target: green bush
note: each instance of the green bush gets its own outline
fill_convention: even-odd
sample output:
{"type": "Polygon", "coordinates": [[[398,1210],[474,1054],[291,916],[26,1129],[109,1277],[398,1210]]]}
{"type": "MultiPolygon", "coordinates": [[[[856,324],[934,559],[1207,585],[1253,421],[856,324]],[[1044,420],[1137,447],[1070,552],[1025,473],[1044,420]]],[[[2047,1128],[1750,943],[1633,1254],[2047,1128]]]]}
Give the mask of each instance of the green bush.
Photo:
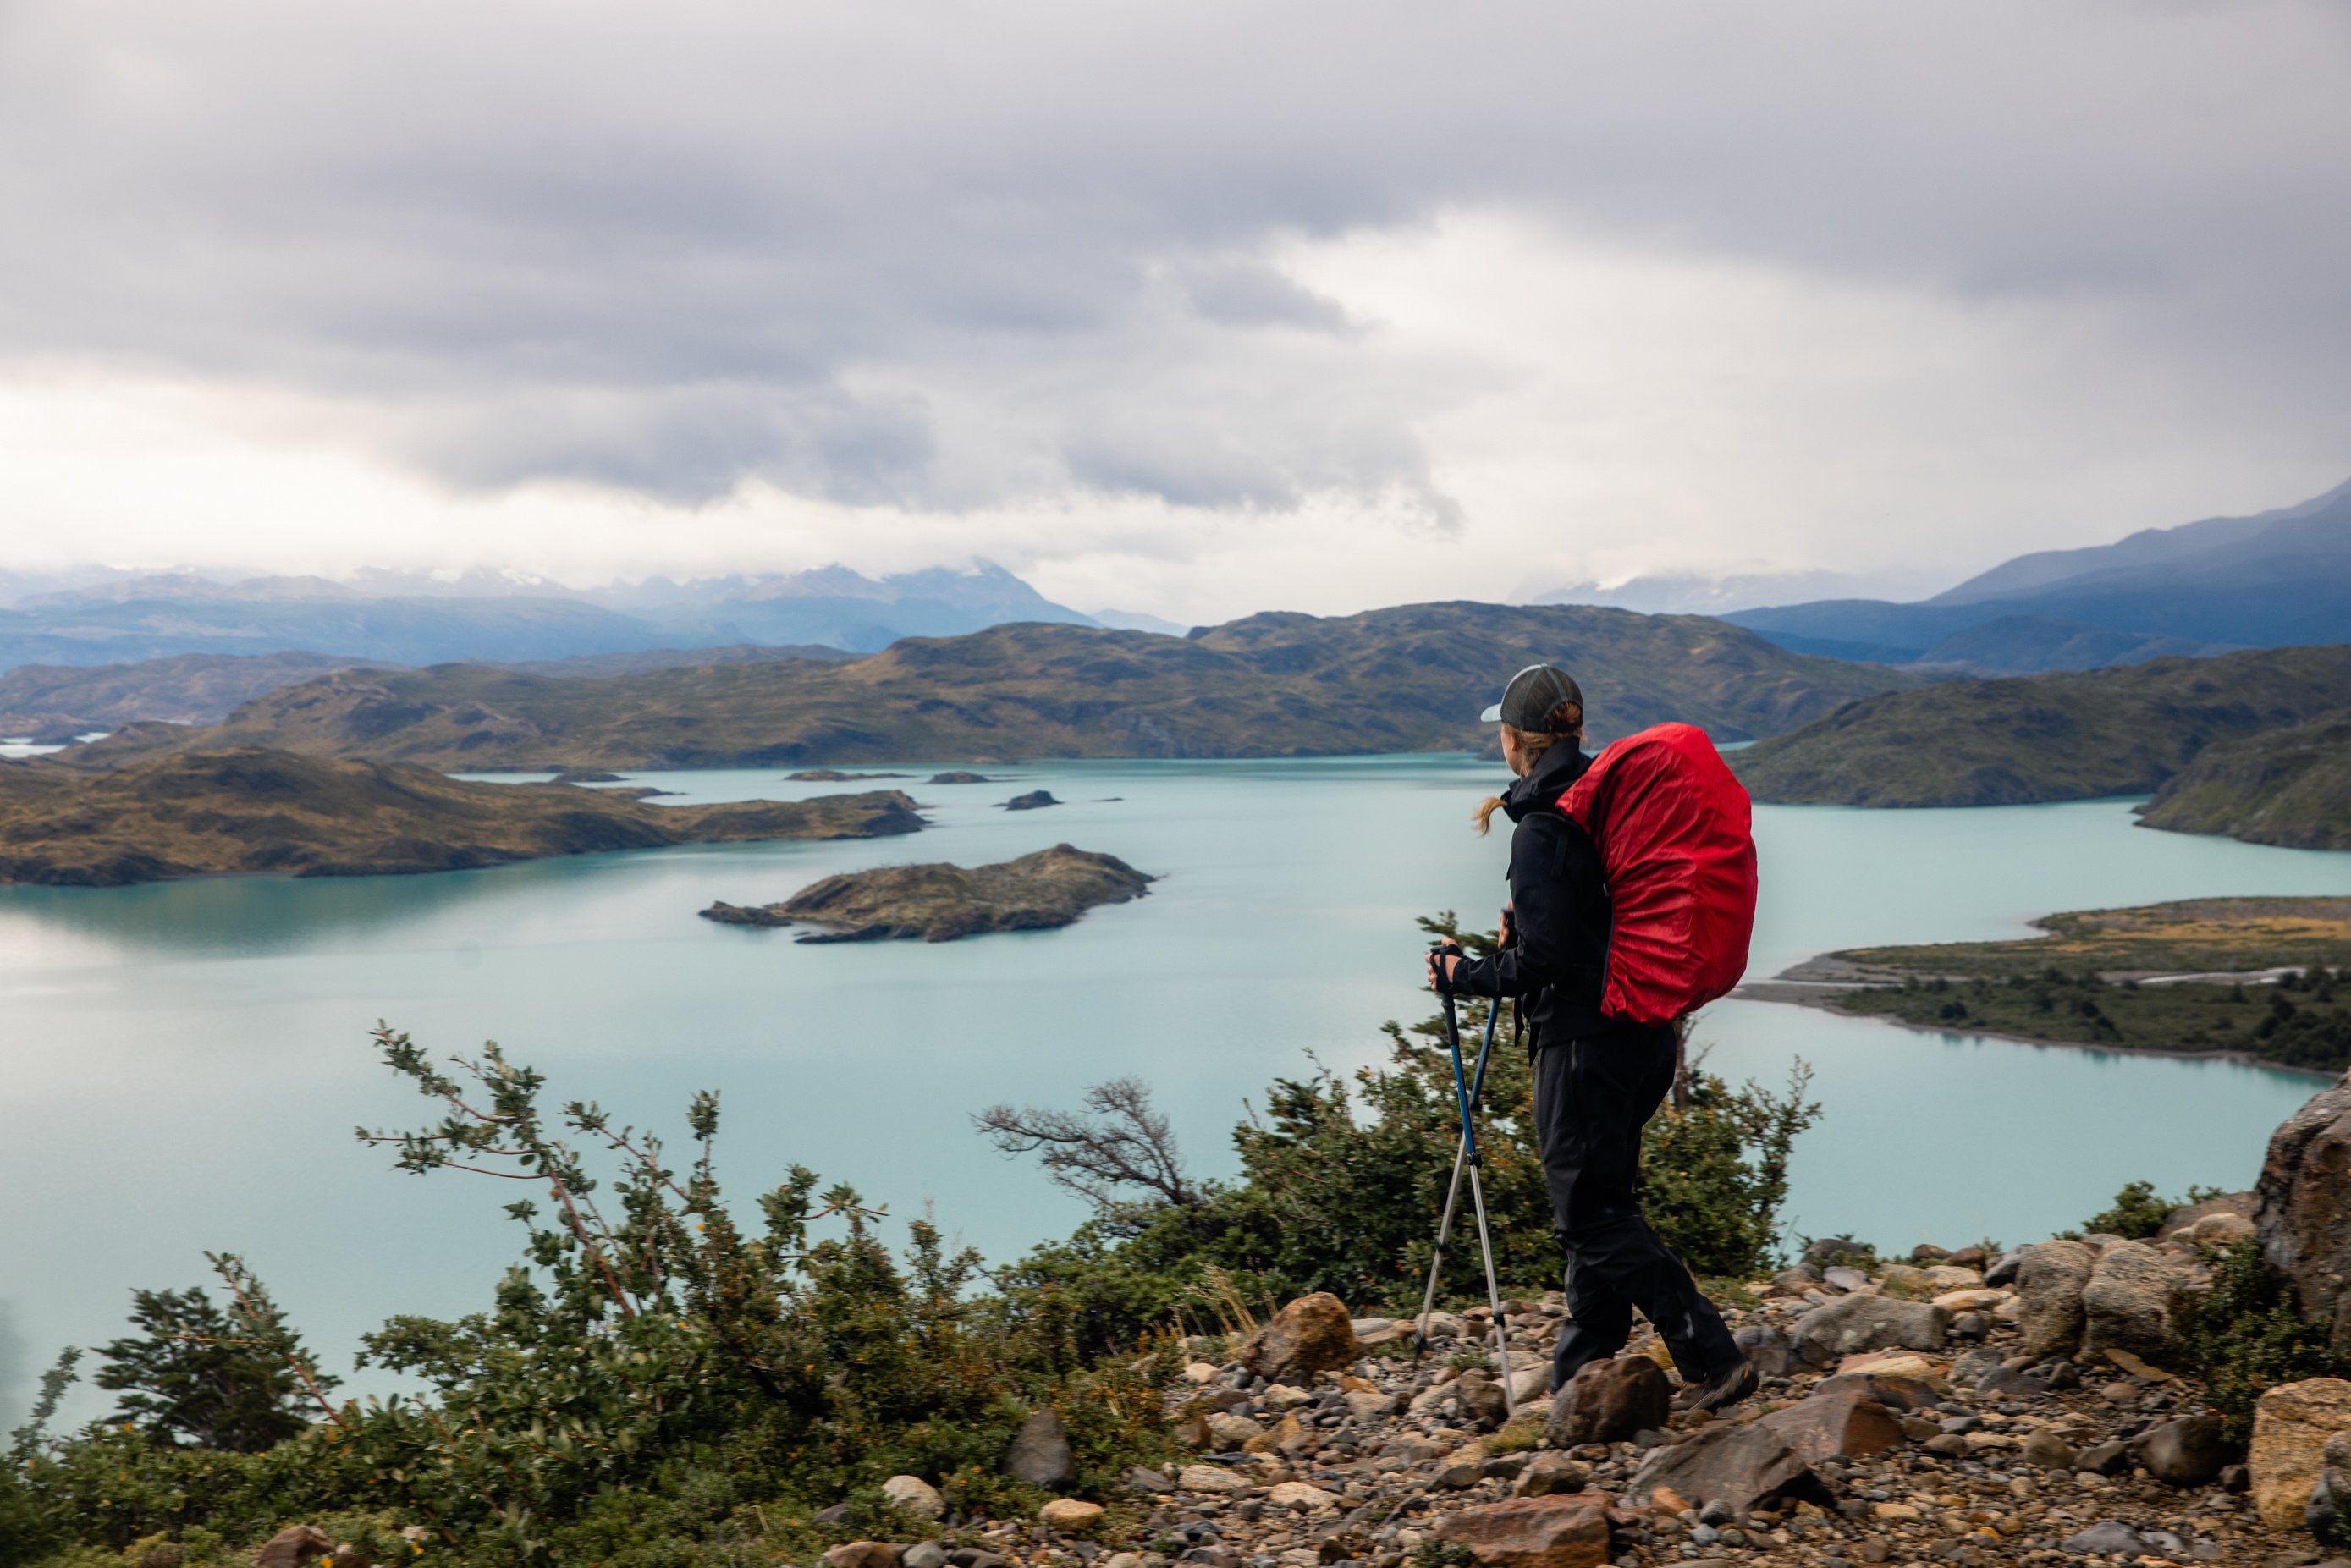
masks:
{"type": "Polygon", "coordinates": [[[2242,1445],[2250,1437],[2255,1402],[2262,1392],[2279,1385],[2310,1378],[2351,1376],[2351,1365],[2329,1348],[2327,1329],[2304,1321],[2294,1285],[2273,1272],[2262,1260],[2257,1241],[2249,1236],[2230,1246],[2215,1261],[2210,1287],[2198,1302],[2186,1332],[2190,1353],[2206,1383],[2205,1396],[2211,1408],[2224,1416],[2230,1440],[2242,1445]]]}

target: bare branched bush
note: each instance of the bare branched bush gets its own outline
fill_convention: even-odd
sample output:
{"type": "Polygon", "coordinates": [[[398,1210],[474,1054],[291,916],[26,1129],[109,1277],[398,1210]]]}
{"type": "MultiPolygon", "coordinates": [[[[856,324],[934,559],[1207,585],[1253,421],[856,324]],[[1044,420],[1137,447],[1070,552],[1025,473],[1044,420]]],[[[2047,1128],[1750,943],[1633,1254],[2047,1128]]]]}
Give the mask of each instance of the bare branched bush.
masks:
{"type": "Polygon", "coordinates": [[[1119,1206],[1129,1190],[1139,1189],[1168,1206],[1190,1207],[1201,1203],[1202,1194],[1187,1178],[1167,1117],[1153,1105],[1147,1084],[1131,1076],[1095,1085],[1085,1091],[1082,1113],[998,1104],[974,1115],[975,1125],[1007,1156],[1039,1153],[1052,1181],[1106,1210],[1119,1206]]]}

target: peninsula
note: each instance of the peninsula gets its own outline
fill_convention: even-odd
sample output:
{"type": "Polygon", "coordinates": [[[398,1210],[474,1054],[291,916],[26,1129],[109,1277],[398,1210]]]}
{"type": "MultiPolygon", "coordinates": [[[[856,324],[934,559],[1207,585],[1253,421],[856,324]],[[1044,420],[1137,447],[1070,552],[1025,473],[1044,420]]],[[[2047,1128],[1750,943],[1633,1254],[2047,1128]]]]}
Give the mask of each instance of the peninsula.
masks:
{"type": "Polygon", "coordinates": [[[2065,913],[2033,922],[2048,936],[2014,941],[1857,948],[1823,955],[1740,992],[1754,999],[1792,1001],[1931,1029],[2127,1050],[2224,1055],[2307,1071],[2342,1071],[2351,1060],[2351,897],[2203,899],[2131,908],[2065,913]]]}
{"type": "Polygon", "coordinates": [[[702,911],[703,917],[725,924],[768,926],[805,924],[820,928],[797,939],[805,943],[911,938],[937,943],[992,932],[1056,928],[1072,924],[1092,907],[1143,897],[1153,879],[1116,857],[1061,844],[1010,861],[970,869],[942,862],[885,867],[825,878],[780,903],[747,907],[719,902],[702,911]]]}
{"type": "Polygon", "coordinates": [[[105,887],[216,873],[278,873],[307,876],[392,874],[474,868],[549,856],[702,842],[874,837],[915,831],[925,825],[911,799],[894,789],[806,800],[657,807],[612,792],[565,785],[465,783],[413,765],[313,758],[244,748],[167,755],[100,775],[78,772],[44,760],[0,761],[0,882],[105,887]]]}

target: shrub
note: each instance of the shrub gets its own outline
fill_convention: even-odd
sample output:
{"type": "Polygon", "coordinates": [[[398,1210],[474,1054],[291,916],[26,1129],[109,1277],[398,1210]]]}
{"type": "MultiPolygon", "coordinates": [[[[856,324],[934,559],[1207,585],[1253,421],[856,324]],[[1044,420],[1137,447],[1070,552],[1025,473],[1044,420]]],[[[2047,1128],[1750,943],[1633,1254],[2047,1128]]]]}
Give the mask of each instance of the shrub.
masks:
{"type": "Polygon", "coordinates": [[[2280,1384],[2316,1377],[2351,1375],[2351,1365],[2328,1347],[2326,1328],[2304,1321],[2294,1285],[2267,1269],[2255,1239],[2248,1236],[2232,1244],[2215,1261],[2210,1287],[2198,1301],[2186,1333],[2189,1350],[2206,1382],[2206,1400],[2225,1420],[2229,1440],[2241,1445],[2250,1437],[2254,1405],[2262,1392],[2280,1384]]]}

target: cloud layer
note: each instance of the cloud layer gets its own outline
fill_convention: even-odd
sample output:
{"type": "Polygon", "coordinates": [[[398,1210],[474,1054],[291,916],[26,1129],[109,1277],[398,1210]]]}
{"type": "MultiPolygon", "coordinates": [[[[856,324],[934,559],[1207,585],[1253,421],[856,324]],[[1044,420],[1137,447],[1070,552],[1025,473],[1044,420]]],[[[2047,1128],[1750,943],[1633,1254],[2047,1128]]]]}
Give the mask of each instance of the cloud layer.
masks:
{"type": "Polygon", "coordinates": [[[461,555],[569,571],[998,554],[1071,592],[1184,614],[1750,563],[1970,566],[2024,547],[2293,500],[2351,472],[2351,21],[2321,5],[1242,5],[443,4],[384,7],[17,0],[0,10],[0,468],[19,538],[68,528],[108,549],[330,565],[461,555]],[[60,462],[56,422],[78,422],[81,458],[60,462]]]}

